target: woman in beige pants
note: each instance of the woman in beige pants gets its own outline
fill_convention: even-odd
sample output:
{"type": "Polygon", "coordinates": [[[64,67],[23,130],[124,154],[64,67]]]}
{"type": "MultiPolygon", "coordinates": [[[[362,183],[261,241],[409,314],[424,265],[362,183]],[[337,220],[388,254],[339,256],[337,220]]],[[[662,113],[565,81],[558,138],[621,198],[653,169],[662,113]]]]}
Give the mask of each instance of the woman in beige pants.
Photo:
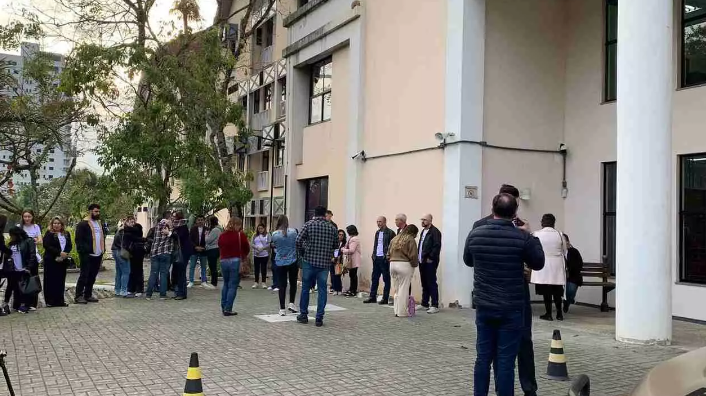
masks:
{"type": "Polygon", "coordinates": [[[399,235],[392,239],[389,250],[390,270],[393,286],[393,290],[397,290],[394,300],[394,311],[396,317],[408,317],[408,303],[411,280],[415,269],[419,265],[418,258],[418,249],[415,239],[418,233],[418,228],[414,225],[408,225],[399,235]]]}

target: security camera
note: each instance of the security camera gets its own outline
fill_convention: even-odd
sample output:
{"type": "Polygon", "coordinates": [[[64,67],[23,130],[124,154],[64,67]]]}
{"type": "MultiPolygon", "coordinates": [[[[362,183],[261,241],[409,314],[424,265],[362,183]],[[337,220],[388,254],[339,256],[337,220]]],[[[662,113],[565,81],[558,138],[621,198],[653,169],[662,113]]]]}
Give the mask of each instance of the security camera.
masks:
{"type": "Polygon", "coordinates": [[[442,141],[446,138],[445,137],[444,134],[437,132],[439,133],[435,133],[435,135],[434,135],[437,140],[442,141]]]}
{"type": "Polygon", "coordinates": [[[363,150],[357,153],[354,156],[350,157],[354,160],[359,158],[363,160],[363,162],[366,158],[365,153],[365,151],[363,150]]]}
{"type": "Polygon", "coordinates": [[[566,144],[562,143],[559,146],[558,151],[564,153],[567,151],[567,147],[566,144]]]}

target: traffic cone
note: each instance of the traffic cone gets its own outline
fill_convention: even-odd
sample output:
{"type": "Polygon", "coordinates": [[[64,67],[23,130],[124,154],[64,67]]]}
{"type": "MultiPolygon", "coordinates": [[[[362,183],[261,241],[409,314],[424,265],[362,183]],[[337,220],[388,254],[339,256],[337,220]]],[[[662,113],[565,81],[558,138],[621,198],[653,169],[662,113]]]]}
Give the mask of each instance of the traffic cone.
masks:
{"type": "Polygon", "coordinates": [[[563,344],[559,330],[554,330],[552,339],[550,352],[548,360],[547,377],[552,380],[565,381],[569,380],[566,358],[564,354],[563,344]]]}
{"type": "Polygon", "coordinates": [[[187,374],[186,382],[184,390],[183,396],[204,396],[203,391],[201,377],[201,371],[199,367],[198,354],[196,353],[192,353],[190,358],[190,362],[187,374]]]}

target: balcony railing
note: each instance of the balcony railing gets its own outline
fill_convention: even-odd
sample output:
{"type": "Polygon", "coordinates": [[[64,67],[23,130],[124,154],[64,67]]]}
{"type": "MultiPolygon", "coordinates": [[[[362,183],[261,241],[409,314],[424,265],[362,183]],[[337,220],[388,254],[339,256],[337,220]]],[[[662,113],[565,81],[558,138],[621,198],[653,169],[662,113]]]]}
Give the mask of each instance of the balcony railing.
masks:
{"type": "Polygon", "coordinates": [[[262,171],[257,173],[256,182],[257,180],[257,187],[258,191],[267,191],[269,188],[269,172],[267,171],[262,171]]]}
{"type": "Polygon", "coordinates": [[[256,131],[260,131],[266,126],[272,123],[271,117],[272,109],[268,109],[260,112],[253,115],[251,119],[251,128],[256,131]]]}
{"type": "Polygon", "coordinates": [[[273,187],[283,187],[284,185],[284,171],[283,166],[279,165],[281,166],[275,166],[273,169],[274,174],[273,175],[273,187]]]}

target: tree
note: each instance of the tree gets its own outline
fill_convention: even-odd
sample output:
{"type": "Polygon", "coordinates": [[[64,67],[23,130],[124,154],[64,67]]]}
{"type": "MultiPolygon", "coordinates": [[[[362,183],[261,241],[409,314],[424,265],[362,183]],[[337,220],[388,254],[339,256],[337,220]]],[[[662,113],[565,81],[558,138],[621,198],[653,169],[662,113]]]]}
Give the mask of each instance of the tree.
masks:
{"type": "MultiPolygon", "coordinates": [[[[53,60],[50,54],[39,51],[24,60],[21,76],[15,77],[6,66],[0,72],[0,87],[4,92],[0,97],[0,149],[9,153],[8,158],[0,159],[5,171],[0,178],[0,208],[12,214],[21,214],[24,208],[13,196],[15,188],[12,182],[13,177],[21,173],[29,174],[30,184],[23,188],[31,190],[24,196],[29,197],[26,207],[34,209],[37,214],[37,220],[41,221],[47,214],[52,205],[48,205],[46,210],[39,210],[38,194],[40,169],[48,163],[48,154],[58,147],[73,158],[66,172],[69,177],[75,166],[78,153],[72,143],[80,133],[83,126],[96,123],[95,117],[88,111],[88,102],[80,96],[68,96],[61,85],[62,75],[53,71],[53,60]]],[[[25,24],[13,22],[8,25],[0,27],[0,48],[15,48],[24,39],[41,37],[41,30],[36,23],[25,24]]],[[[61,188],[50,198],[50,203],[54,202],[61,192],[61,188]]]]}

